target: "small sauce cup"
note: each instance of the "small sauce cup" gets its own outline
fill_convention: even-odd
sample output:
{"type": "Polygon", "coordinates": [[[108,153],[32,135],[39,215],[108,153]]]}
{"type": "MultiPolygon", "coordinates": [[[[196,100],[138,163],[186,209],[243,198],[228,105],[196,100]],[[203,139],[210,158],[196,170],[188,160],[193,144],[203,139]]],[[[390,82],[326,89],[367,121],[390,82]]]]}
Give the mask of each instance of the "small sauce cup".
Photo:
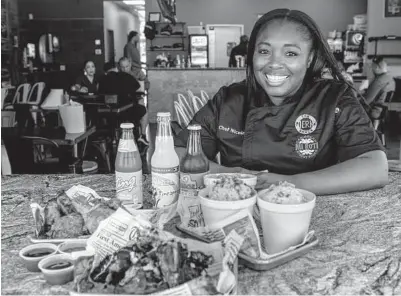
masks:
{"type": "Polygon", "coordinates": [[[46,281],[52,285],[62,285],[67,283],[73,280],[74,276],[74,262],[73,257],[69,254],[56,254],[58,255],[53,255],[46,258],[40,261],[38,265],[39,268],[42,272],[46,281]]]}
{"type": "Polygon", "coordinates": [[[61,254],[70,254],[74,252],[86,251],[87,242],[87,239],[81,240],[77,240],[65,241],[58,246],[58,252],[61,254]]]}
{"type": "Polygon", "coordinates": [[[57,247],[55,244],[47,243],[40,243],[36,244],[30,245],[20,250],[19,255],[22,258],[27,269],[32,272],[40,272],[40,269],[38,267],[38,263],[43,259],[52,255],[55,255],[57,252],[57,247]]]}

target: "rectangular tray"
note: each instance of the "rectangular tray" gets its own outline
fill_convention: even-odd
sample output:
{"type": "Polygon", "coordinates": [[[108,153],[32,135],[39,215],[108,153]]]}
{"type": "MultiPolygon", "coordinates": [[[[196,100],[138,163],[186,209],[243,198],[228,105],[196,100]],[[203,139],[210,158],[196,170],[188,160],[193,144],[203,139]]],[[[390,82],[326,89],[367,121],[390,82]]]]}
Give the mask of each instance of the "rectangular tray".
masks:
{"type": "MultiPolygon", "coordinates": [[[[313,235],[313,238],[309,242],[304,245],[280,255],[269,259],[268,261],[264,260],[259,260],[240,253],[238,256],[239,258],[239,263],[251,269],[258,271],[264,271],[272,269],[287,262],[299,257],[305,254],[313,247],[317,245],[319,241],[317,237],[313,235]]],[[[194,233],[188,231],[184,228],[182,228],[177,224],[176,228],[186,234],[199,240],[208,243],[212,242],[205,238],[194,233]]],[[[261,241],[264,238],[260,237],[261,241]]]]}
{"type": "Polygon", "coordinates": [[[317,245],[319,241],[315,235],[309,242],[302,246],[293,250],[289,251],[285,253],[272,258],[267,261],[255,259],[250,257],[243,254],[239,254],[239,263],[251,269],[258,271],[264,271],[272,269],[276,267],[299,257],[305,254],[312,248],[317,245]]]}
{"type": "Polygon", "coordinates": [[[32,244],[41,243],[48,243],[59,244],[67,241],[86,240],[91,236],[83,236],[76,238],[63,238],[45,239],[37,238],[30,236],[28,236],[32,244]]]}

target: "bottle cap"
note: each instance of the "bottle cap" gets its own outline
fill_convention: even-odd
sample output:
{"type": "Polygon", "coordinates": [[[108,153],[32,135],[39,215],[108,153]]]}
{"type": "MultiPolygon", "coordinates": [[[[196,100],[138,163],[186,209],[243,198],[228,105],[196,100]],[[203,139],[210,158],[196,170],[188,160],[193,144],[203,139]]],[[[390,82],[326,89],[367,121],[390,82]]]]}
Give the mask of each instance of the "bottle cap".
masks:
{"type": "Polygon", "coordinates": [[[202,129],[202,127],[198,124],[194,124],[190,125],[186,128],[191,131],[191,130],[193,131],[197,131],[202,129]]]}
{"type": "Polygon", "coordinates": [[[171,115],[171,113],[169,112],[158,112],[157,115],[157,117],[170,117],[171,115]]]}
{"type": "Polygon", "coordinates": [[[132,123],[121,123],[120,128],[125,129],[130,129],[134,128],[134,124],[132,123]]]}

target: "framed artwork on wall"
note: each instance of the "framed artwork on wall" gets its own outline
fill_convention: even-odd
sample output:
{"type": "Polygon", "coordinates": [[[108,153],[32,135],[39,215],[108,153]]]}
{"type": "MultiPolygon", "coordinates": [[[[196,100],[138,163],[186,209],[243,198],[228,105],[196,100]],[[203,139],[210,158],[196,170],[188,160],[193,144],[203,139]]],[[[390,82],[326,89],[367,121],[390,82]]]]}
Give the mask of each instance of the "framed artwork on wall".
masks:
{"type": "Polygon", "coordinates": [[[385,17],[401,17],[401,0],[385,0],[385,17]]]}
{"type": "Polygon", "coordinates": [[[149,14],[148,21],[159,22],[160,22],[161,18],[161,13],[159,12],[149,12],[149,14]]]}

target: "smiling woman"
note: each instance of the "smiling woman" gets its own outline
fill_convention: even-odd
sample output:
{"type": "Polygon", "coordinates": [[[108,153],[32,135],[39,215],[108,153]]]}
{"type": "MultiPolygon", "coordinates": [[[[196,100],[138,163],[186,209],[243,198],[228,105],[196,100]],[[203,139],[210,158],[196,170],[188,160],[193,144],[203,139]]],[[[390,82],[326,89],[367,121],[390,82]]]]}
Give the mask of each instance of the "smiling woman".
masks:
{"type": "MultiPolygon", "coordinates": [[[[224,87],[193,117],[192,125],[196,123],[202,126],[202,145],[205,153],[212,161],[219,152],[222,166],[212,164],[210,170],[220,172],[258,172],[258,187],[263,188],[274,182],[286,180],[293,183],[298,187],[320,194],[328,194],[367,189],[382,186],[388,182],[386,156],[371,122],[352,85],[346,81],[320,30],[312,19],[303,12],[285,9],[277,9],[264,14],[256,23],[251,34],[248,46],[247,80],[224,87]],[[334,79],[321,79],[322,68],[328,68],[334,79]]],[[[186,131],[179,135],[184,142],[188,136],[186,131]]]]}

